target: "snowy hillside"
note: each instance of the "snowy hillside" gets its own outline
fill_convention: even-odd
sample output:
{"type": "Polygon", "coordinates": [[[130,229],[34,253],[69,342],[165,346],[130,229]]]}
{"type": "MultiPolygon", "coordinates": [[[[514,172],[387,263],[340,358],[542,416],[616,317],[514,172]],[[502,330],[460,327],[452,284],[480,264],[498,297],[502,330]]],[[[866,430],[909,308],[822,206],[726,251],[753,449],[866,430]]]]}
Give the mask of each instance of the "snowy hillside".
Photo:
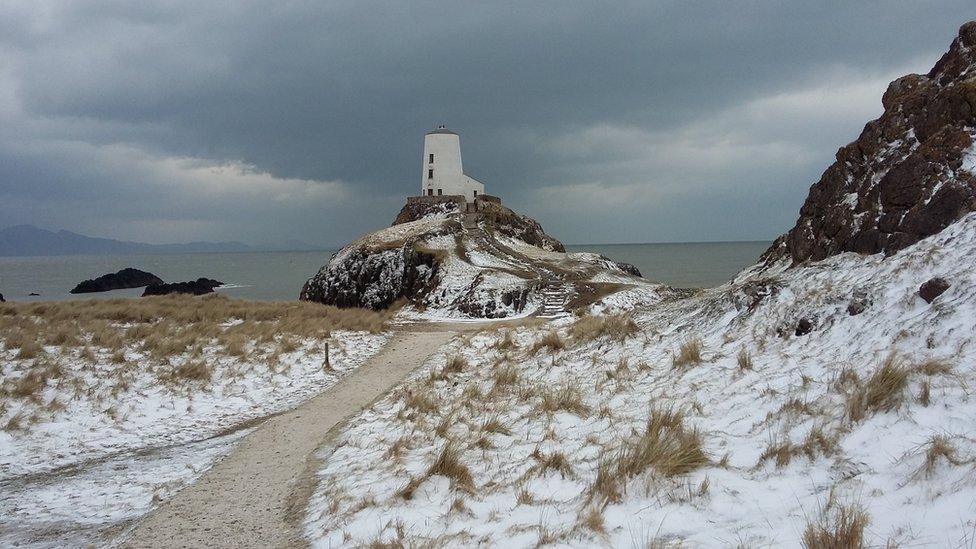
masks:
{"type": "MultiPolygon", "coordinates": [[[[969,22],[928,75],[908,75],[893,82],[883,97],[884,115],[868,123],[856,141],[838,150],[837,160],[812,187],[794,227],[774,243],[759,263],[721,287],[691,293],[620,279],[619,268],[589,273],[586,283],[605,282],[605,287],[571,303],[574,314],[546,325],[530,324],[463,337],[442,351],[400,389],[357,417],[333,447],[323,449],[319,488],[307,511],[305,535],[317,547],[381,544],[431,547],[484,544],[506,546],[754,547],[976,547],[976,406],[971,389],[976,379],[976,132],[976,22],[969,22]]],[[[563,260],[544,250],[500,238],[492,250],[518,250],[518,258],[541,263],[540,278],[559,269],[563,260]]],[[[577,257],[571,261],[599,265],[602,259],[577,257]]]]}
{"type": "Polygon", "coordinates": [[[590,307],[590,315],[544,327],[482,332],[446,348],[399,390],[356,418],[335,446],[322,451],[325,465],[306,520],[306,534],[318,548],[392,541],[429,546],[484,543],[521,547],[552,543],[567,546],[659,546],[678,542],[691,546],[798,546],[805,537],[862,529],[869,545],[970,547],[976,539],[976,409],[970,390],[976,380],[976,273],[976,215],[971,214],[948,229],[888,257],[841,254],[818,263],[788,269],[786,260],[767,269],[747,272],[728,285],[653,306],[634,306],[639,290],[613,295],[590,307]],[[951,285],[929,304],[918,296],[918,287],[936,275],[951,285]]]}

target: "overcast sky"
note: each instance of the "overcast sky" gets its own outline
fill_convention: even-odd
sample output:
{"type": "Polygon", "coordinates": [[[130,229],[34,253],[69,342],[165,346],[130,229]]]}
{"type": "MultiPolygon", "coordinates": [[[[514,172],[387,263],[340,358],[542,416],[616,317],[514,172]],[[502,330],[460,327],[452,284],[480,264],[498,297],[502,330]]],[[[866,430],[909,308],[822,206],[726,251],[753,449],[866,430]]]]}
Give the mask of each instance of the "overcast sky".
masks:
{"type": "Polygon", "coordinates": [[[297,239],[321,245],[340,245],[362,233],[389,225],[407,195],[418,194],[423,133],[441,123],[460,133],[465,171],[513,208],[539,220],[550,234],[568,243],[692,241],[771,239],[791,227],[808,189],[842,146],[855,138],[866,121],[881,114],[880,97],[889,81],[907,72],[926,72],[945,50],[962,22],[976,18],[975,2],[492,2],[248,1],[0,0],[0,227],[21,223],[140,241],[236,240],[257,243],[297,239]]]}

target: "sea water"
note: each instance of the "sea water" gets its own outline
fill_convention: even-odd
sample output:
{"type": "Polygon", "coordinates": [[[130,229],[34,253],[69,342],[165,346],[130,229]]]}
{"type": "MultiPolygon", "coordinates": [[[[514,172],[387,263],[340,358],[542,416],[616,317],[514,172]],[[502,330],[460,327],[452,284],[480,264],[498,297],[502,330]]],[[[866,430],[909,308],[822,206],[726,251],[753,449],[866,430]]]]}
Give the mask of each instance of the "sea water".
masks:
{"type": "MultiPolygon", "coordinates": [[[[89,255],[34,257],[0,257],[0,291],[7,300],[54,300],[88,298],[134,297],[142,294],[142,288],[87,294],[72,295],[68,292],[79,282],[130,267],[150,272],[171,283],[205,277],[220,280],[227,285],[218,291],[231,297],[261,300],[296,300],[304,282],[326,264],[335,250],[309,251],[133,255],[89,255]]],[[[725,283],[741,269],[754,264],[769,242],[724,242],[711,243],[574,245],[566,247],[569,252],[583,251],[601,253],[615,260],[631,263],[638,267],[646,279],[686,288],[710,287],[725,283]]]]}

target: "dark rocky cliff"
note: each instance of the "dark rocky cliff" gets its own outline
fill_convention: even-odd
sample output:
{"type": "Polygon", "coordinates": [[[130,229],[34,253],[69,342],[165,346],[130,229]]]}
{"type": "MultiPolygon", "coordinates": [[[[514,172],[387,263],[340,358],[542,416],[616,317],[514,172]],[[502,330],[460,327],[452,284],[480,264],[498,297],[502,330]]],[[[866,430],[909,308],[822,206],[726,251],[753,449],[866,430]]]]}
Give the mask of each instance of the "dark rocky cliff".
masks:
{"type": "Polygon", "coordinates": [[[811,188],[795,227],[777,239],[763,257],[767,261],[788,257],[795,262],[818,260],[841,252],[892,253],[940,231],[968,212],[976,210],[976,152],[972,146],[976,129],[976,21],[963,25],[948,51],[926,75],[911,74],[891,82],[882,99],[884,113],[877,119],[867,123],[858,139],[838,150],[835,161],[811,188]]]}
{"type": "Polygon", "coordinates": [[[400,298],[416,298],[426,293],[436,284],[439,266],[435,255],[417,250],[415,238],[399,247],[386,250],[371,250],[362,246],[350,250],[336,261],[336,256],[317,274],[306,282],[300,294],[300,300],[317,302],[342,307],[360,307],[378,310],[385,309],[400,298]]]}
{"type": "Polygon", "coordinates": [[[440,265],[437,254],[424,250],[423,242],[428,238],[458,234],[461,230],[461,223],[457,219],[457,204],[449,203],[407,203],[393,222],[392,228],[438,217],[445,217],[442,222],[417,228],[407,227],[401,239],[373,241],[368,236],[347,246],[332,256],[327,264],[303,286],[299,299],[343,307],[360,307],[378,310],[387,308],[400,298],[417,299],[429,292],[437,282],[440,265]]]}

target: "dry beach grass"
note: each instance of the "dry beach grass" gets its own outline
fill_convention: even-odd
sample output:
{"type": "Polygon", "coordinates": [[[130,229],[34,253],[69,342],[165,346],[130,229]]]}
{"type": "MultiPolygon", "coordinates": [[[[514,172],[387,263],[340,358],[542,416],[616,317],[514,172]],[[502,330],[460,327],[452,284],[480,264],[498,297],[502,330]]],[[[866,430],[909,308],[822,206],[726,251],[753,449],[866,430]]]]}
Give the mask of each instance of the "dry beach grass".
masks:
{"type": "Polygon", "coordinates": [[[129,388],[134,377],[150,371],[161,384],[176,389],[210,382],[218,363],[227,368],[252,368],[259,364],[274,372],[281,355],[308,347],[324,354],[333,330],[377,333],[384,330],[393,311],[379,313],[360,309],[342,309],[304,302],[261,302],[237,300],[218,295],[196,297],[176,295],[144,298],[31,303],[0,303],[0,357],[3,361],[3,376],[0,385],[0,417],[14,398],[34,403],[33,413],[9,418],[0,427],[9,431],[22,430],[64,404],[58,398],[46,399],[43,394],[47,387],[68,388],[58,394],[92,393],[92,387],[111,387],[110,394],[98,396],[102,401],[129,388]]]}
{"type": "Polygon", "coordinates": [[[361,309],[342,309],[305,302],[248,301],[228,298],[217,293],[201,297],[180,295],[158,296],[136,299],[83,300],[58,302],[18,303],[12,302],[0,303],[0,329],[8,348],[19,346],[9,344],[20,335],[25,335],[52,345],[70,344],[81,330],[100,338],[106,336],[100,331],[107,327],[125,327],[128,335],[147,336],[146,325],[153,325],[158,328],[167,328],[164,322],[207,329],[210,334],[215,325],[239,320],[246,326],[242,329],[266,327],[271,322],[280,334],[307,336],[332,329],[377,332],[381,330],[394,311],[379,313],[361,309]]]}

